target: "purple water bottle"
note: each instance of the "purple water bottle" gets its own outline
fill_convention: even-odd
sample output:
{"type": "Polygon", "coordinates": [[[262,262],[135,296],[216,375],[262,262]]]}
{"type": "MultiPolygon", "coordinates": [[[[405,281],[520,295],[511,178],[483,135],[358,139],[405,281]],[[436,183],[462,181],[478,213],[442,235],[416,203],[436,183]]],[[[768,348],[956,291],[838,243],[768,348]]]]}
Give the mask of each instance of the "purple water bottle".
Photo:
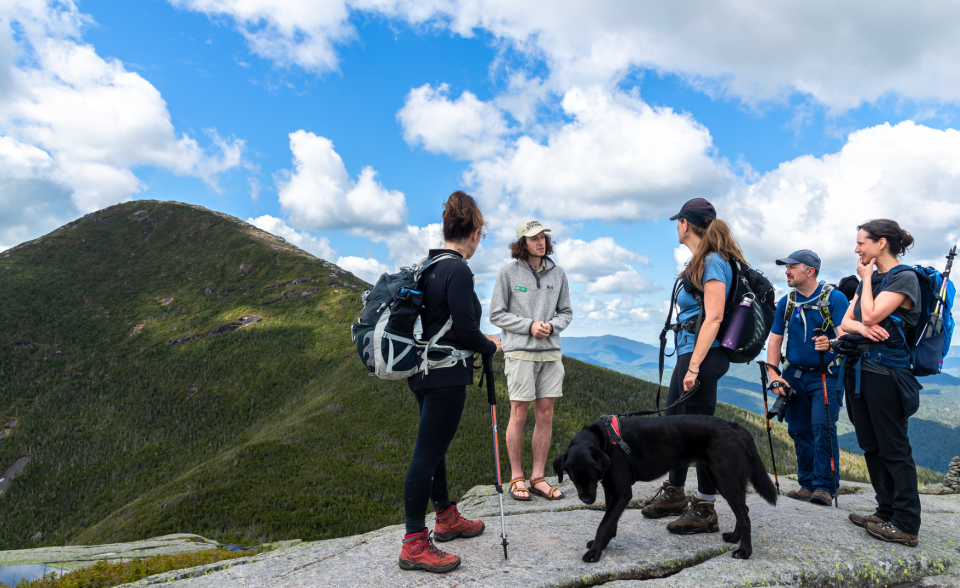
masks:
{"type": "Polygon", "coordinates": [[[732,315],[726,331],[721,342],[721,347],[735,351],[739,345],[744,325],[748,317],[752,312],[752,304],[755,298],[754,293],[747,293],[739,305],[732,311],[732,315]]]}

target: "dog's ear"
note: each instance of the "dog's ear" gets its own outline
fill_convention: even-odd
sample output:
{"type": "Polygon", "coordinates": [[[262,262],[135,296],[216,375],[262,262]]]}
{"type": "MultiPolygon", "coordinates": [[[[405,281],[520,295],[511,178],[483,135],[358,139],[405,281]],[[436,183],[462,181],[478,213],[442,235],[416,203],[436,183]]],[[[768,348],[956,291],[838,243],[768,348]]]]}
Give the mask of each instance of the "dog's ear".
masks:
{"type": "Polygon", "coordinates": [[[566,453],[562,453],[556,457],[553,463],[553,467],[555,472],[558,477],[558,484],[562,483],[563,479],[563,471],[565,467],[566,453]]]}
{"type": "Polygon", "coordinates": [[[591,448],[591,455],[601,475],[608,470],[611,464],[611,460],[607,454],[598,448],[591,448]]]}

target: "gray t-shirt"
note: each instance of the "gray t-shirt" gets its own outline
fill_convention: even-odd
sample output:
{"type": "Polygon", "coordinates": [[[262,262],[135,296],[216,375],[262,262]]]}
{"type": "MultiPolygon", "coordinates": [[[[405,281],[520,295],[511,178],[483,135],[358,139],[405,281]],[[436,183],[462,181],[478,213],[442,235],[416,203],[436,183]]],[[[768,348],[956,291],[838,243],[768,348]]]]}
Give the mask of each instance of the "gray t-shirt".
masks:
{"type": "MultiPolygon", "coordinates": [[[[920,302],[921,296],[919,282],[915,272],[908,270],[901,270],[888,280],[884,287],[882,292],[903,293],[914,303],[912,308],[906,309],[901,306],[898,313],[902,320],[903,331],[907,332],[917,325],[921,312],[920,302]]],[[[889,375],[889,370],[885,367],[880,366],[867,362],[863,362],[862,370],[889,375]]],[[[853,310],[853,318],[858,321],[862,321],[862,311],[859,297],[862,293],[863,283],[857,289],[858,297],[853,310]]],[[[879,273],[875,271],[872,280],[872,284],[874,296],[879,294],[878,290],[887,273],[879,273]]]]}

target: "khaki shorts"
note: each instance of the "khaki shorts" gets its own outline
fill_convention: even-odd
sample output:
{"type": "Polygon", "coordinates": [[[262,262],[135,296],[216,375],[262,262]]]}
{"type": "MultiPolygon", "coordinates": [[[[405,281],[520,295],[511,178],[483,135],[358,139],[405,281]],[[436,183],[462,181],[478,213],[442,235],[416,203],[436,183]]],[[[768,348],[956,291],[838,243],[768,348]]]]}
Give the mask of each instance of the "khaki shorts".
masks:
{"type": "Polygon", "coordinates": [[[561,360],[542,362],[521,360],[507,357],[505,361],[505,371],[510,400],[529,402],[539,398],[562,397],[562,385],[565,371],[561,360]]]}

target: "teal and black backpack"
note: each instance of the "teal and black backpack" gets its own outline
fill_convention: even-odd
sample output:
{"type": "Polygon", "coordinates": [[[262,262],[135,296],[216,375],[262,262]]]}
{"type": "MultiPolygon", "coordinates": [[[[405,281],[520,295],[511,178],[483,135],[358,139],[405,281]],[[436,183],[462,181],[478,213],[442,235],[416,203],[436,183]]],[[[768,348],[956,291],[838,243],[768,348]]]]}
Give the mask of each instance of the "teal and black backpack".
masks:
{"type": "Polygon", "coordinates": [[[425,258],[414,267],[405,267],[395,274],[384,273],[371,290],[362,293],[363,311],[351,327],[352,337],[357,346],[359,357],[369,371],[384,380],[401,380],[421,372],[450,367],[460,362],[472,361],[473,352],[436,344],[452,327],[452,317],[448,318],[442,329],[428,341],[421,341],[414,331],[423,304],[423,292],[420,285],[421,277],[431,266],[445,259],[462,259],[455,255],[444,254],[433,258],[425,258]]]}

